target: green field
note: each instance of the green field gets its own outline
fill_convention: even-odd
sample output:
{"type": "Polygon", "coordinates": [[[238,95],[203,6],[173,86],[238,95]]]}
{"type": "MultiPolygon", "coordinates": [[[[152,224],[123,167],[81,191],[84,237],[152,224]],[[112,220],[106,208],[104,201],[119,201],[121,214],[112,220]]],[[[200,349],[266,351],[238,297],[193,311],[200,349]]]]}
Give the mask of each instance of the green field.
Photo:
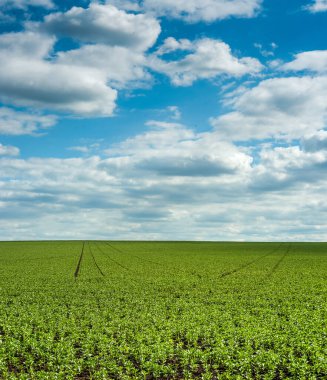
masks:
{"type": "Polygon", "coordinates": [[[6,242],[0,243],[0,379],[259,379],[327,379],[327,243],[218,243],[133,242],[6,242]]]}

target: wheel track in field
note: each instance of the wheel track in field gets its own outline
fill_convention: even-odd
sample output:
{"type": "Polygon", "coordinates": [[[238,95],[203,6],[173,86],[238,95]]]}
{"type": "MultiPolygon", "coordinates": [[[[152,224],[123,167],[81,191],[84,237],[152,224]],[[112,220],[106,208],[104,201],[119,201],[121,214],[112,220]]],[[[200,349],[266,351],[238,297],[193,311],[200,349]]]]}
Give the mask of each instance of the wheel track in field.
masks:
{"type": "Polygon", "coordinates": [[[105,276],[105,275],[98,264],[96,260],[93,252],[91,248],[90,242],[88,242],[88,245],[89,251],[93,260],[93,261],[99,272],[104,278],[105,276]]]}
{"type": "Polygon", "coordinates": [[[262,256],[260,256],[260,257],[250,261],[234,269],[224,272],[220,274],[219,278],[224,278],[231,275],[236,273],[246,268],[251,265],[260,261],[278,251],[283,244],[284,243],[280,243],[277,248],[275,248],[271,250],[262,256]]]}
{"type": "Polygon", "coordinates": [[[126,270],[132,272],[136,272],[130,268],[125,266],[112,258],[108,253],[103,250],[102,249],[99,245],[100,244],[95,242],[95,245],[98,250],[106,257],[111,261],[115,263],[117,265],[126,270]]]}
{"type": "MultiPolygon", "coordinates": [[[[162,267],[167,271],[167,266],[170,266],[174,264],[164,264],[156,262],[151,260],[145,259],[142,258],[137,255],[128,253],[117,248],[110,243],[106,241],[104,241],[104,243],[119,253],[130,256],[130,257],[134,257],[142,261],[143,262],[148,262],[156,265],[162,267]]],[[[202,278],[198,273],[196,273],[183,269],[181,269],[175,267],[169,269],[173,269],[178,272],[192,276],[194,276],[196,279],[202,278]]]]}
{"type": "Polygon", "coordinates": [[[130,257],[134,257],[144,262],[148,262],[159,266],[165,266],[164,264],[160,263],[150,260],[142,258],[137,255],[128,253],[128,252],[123,251],[114,246],[111,243],[107,242],[103,242],[107,245],[116,251],[122,254],[129,255],[130,257]]]}
{"type": "MultiPolygon", "coordinates": [[[[140,276],[140,273],[130,268],[125,266],[112,258],[109,254],[102,249],[99,243],[95,242],[94,241],[96,249],[103,254],[103,256],[109,260],[129,273],[139,274],[140,276]]],[[[155,285],[156,284],[151,281],[144,279],[141,281],[140,279],[133,277],[128,277],[127,280],[135,284],[144,284],[145,281],[152,284],[153,285],[155,285]]]]}
{"type": "Polygon", "coordinates": [[[284,253],[278,260],[270,271],[265,277],[265,280],[267,280],[271,277],[273,276],[273,275],[278,269],[281,264],[288,255],[290,253],[292,246],[290,242],[287,247],[285,252],[284,253]]]}
{"type": "MultiPolygon", "coordinates": [[[[142,276],[142,272],[141,274],[140,272],[127,267],[126,267],[117,261],[111,258],[111,256],[100,248],[99,244],[96,244],[98,250],[102,252],[104,255],[106,257],[113,262],[128,271],[142,276]]],[[[138,257],[125,252],[115,247],[109,243],[105,241],[102,242],[117,252],[121,254],[128,255],[131,257],[138,257]]],[[[131,280],[135,283],[143,284],[145,282],[149,283],[147,284],[158,285],[153,281],[149,279],[145,279],[143,278],[141,282],[138,278],[131,278],[131,280]]],[[[156,263],[159,265],[164,266],[166,265],[162,264],[156,263]]],[[[184,275],[187,272],[183,271],[184,275]]],[[[142,257],[138,259],[142,260],[142,257]]],[[[179,272],[181,272],[180,269],[179,272]]]]}
{"type": "Polygon", "coordinates": [[[85,242],[84,240],[82,247],[82,249],[80,255],[79,260],[76,267],[74,274],[75,280],[76,280],[79,274],[80,268],[84,253],[85,242]]]}

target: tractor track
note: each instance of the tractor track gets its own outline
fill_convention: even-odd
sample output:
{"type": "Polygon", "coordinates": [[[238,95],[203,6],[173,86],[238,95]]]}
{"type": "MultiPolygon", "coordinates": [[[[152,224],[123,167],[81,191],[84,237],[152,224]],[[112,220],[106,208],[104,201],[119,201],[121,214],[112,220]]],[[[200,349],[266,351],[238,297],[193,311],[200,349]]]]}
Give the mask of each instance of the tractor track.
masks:
{"type": "Polygon", "coordinates": [[[266,279],[269,279],[278,269],[281,264],[289,253],[291,249],[291,243],[289,243],[287,248],[283,255],[282,255],[270,271],[266,276],[266,279]]]}
{"type": "Polygon", "coordinates": [[[103,242],[107,245],[116,251],[122,254],[126,254],[130,256],[130,257],[134,257],[144,262],[148,262],[159,266],[165,266],[164,264],[153,261],[146,259],[144,259],[138,256],[138,255],[127,253],[129,252],[125,252],[117,248],[108,242],[103,242]]]}
{"type": "MultiPolygon", "coordinates": [[[[136,274],[140,274],[140,273],[128,267],[126,267],[117,261],[111,258],[109,254],[102,249],[99,243],[95,242],[94,241],[96,249],[103,254],[105,258],[112,262],[126,271],[125,273],[136,274]]],[[[134,276],[130,277],[129,275],[126,279],[132,283],[137,284],[143,284],[144,282],[145,281],[140,281],[140,279],[136,278],[134,276]]],[[[146,281],[150,283],[150,281],[146,280],[146,281]]],[[[152,281],[151,284],[154,284],[152,281]]]]}
{"type": "Polygon", "coordinates": [[[84,253],[85,242],[84,240],[82,247],[82,248],[79,259],[77,266],[74,273],[75,280],[76,280],[79,274],[80,268],[84,253]]]}
{"type": "Polygon", "coordinates": [[[151,260],[145,259],[142,258],[137,255],[128,253],[117,248],[105,240],[104,243],[110,247],[117,252],[132,257],[134,257],[145,263],[148,262],[155,265],[159,266],[164,269],[166,273],[167,271],[167,266],[176,271],[183,274],[184,275],[189,275],[194,277],[198,280],[199,278],[203,277],[197,273],[192,272],[184,269],[176,268],[177,267],[172,268],[170,267],[174,264],[167,263],[165,264],[156,262],[151,260]]]}
{"type": "Polygon", "coordinates": [[[95,257],[94,256],[93,252],[91,248],[90,242],[88,242],[88,247],[94,263],[100,273],[104,278],[105,276],[105,275],[96,261],[95,257]]]}
{"type": "Polygon", "coordinates": [[[106,256],[109,260],[113,262],[117,265],[126,270],[132,272],[136,272],[130,268],[126,267],[117,261],[111,258],[108,254],[109,253],[107,253],[101,249],[98,243],[95,243],[96,246],[99,251],[106,256]]]}
{"type": "MultiPolygon", "coordinates": [[[[130,272],[131,273],[136,274],[142,276],[142,273],[133,269],[126,267],[117,261],[111,258],[109,254],[100,248],[99,244],[96,244],[96,247],[104,256],[117,265],[130,272]]],[[[129,279],[129,280],[136,284],[144,284],[144,282],[148,282],[147,283],[155,286],[158,285],[154,281],[147,279],[142,278],[142,281],[138,278],[134,277],[130,278],[129,279]]],[[[104,243],[118,252],[122,254],[125,254],[125,252],[115,247],[111,246],[111,244],[106,242],[102,242],[104,243]]],[[[129,256],[133,257],[133,254],[129,256]]]]}
{"type": "Polygon", "coordinates": [[[272,254],[278,251],[283,244],[284,243],[280,243],[277,248],[275,248],[270,251],[264,255],[260,257],[250,261],[232,270],[227,271],[220,274],[219,278],[223,278],[229,276],[242,270],[249,266],[262,260],[272,254]]]}

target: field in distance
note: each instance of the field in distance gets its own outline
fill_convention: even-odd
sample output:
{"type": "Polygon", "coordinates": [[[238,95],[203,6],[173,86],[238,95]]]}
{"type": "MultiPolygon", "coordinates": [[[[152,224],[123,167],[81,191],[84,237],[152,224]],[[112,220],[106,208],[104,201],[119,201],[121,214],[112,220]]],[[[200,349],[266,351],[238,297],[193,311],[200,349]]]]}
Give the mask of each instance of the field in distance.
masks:
{"type": "Polygon", "coordinates": [[[0,378],[29,380],[76,379],[209,379],[327,379],[327,243],[261,243],[155,242],[81,241],[67,242],[54,241],[50,242],[0,242],[0,378]]]}

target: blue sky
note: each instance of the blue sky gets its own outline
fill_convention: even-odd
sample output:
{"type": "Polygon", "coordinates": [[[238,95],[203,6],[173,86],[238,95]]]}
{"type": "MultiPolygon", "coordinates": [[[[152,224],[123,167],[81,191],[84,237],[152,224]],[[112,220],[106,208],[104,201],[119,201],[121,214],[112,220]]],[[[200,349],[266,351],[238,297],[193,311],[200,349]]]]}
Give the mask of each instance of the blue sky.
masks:
{"type": "Polygon", "coordinates": [[[42,0],[3,0],[0,4],[0,239],[140,239],[205,240],[326,240],[327,140],[327,45],[326,41],[327,1],[273,0],[139,0],[76,1],[42,0]]]}

